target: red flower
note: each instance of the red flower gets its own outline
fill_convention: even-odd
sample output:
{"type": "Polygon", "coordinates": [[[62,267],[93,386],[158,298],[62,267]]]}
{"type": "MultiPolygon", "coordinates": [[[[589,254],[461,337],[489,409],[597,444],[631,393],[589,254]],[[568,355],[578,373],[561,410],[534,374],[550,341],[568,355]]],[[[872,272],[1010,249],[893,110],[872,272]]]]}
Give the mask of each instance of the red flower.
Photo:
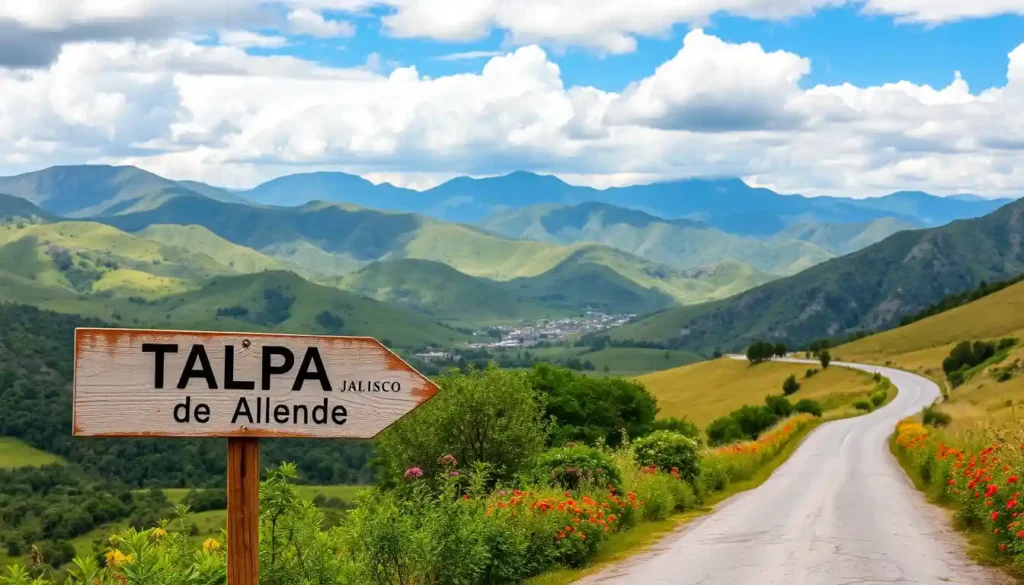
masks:
{"type": "Polygon", "coordinates": [[[996,494],[999,488],[998,484],[991,484],[987,487],[986,494],[986,498],[990,498],[996,494]]]}
{"type": "Polygon", "coordinates": [[[1018,476],[1014,475],[1008,477],[1007,480],[1006,480],[1008,484],[1016,484],[1018,481],[1018,476]]]}
{"type": "Polygon", "coordinates": [[[995,511],[991,513],[991,519],[992,521],[996,521],[1001,513],[995,511]]]}

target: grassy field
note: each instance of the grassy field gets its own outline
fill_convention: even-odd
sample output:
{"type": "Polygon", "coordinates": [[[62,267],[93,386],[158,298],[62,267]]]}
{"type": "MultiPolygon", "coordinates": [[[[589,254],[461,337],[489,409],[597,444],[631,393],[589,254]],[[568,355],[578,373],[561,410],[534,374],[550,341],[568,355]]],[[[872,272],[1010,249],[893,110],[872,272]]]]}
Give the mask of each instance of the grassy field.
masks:
{"type": "Polygon", "coordinates": [[[34,448],[17,439],[6,437],[0,437],[0,469],[9,469],[19,467],[31,467],[64,462],[60,457],[34,448]]]}
{"type": "Polygon", "coordinates": [[[794,401],[807,397],[820,401],[826,410],[843,407],[858,398],[867,396],[875,385],[868,373],[835,367],[819,372],[811,378],[805,378],[805,372],[811,365],[773,362],[751,365],[747,362],[725,357],[650,374],[638,378],[658,399],[661,417],[687,417],[703,428],[713,420],[745,405],[763,404],[764,398],[771,394],[780,394],[783,381],[792,373],[797,376],[802,388],[790,398],[794,401]]]}
{"type": "Polygon", "coordinates": [[[578,357],[582,360],[590,360],[601,374],[607,365],[610,375],[633,376],[694,363],[702,359],[699,355],[685,351],[669,351],[657,349],[631,348],[608,348],[595,352],[584,353],[578,357]]]}
{"type": "MultiPolygon", "coordinates": [[[[908,325],[856,341],[834,349],[832,354],[849,360],[890,365],[923,374],[941,383],[946,380],[941,365],[943,360],[959,341],[992,340],[1008,337],[1024,339],[1024,283],[1020,283],[971,303],[908,325]]],[[[953,416],[952,430],[969,430],[979,427],[1008,424],[1024,418],[1024,347],[1018,345],[1002,360],[982,368],[962,385],[950,391],[939,409],[953,416]],[[999,382],[1000,374],[1008,371],[1009,379],[999,382]]]]}

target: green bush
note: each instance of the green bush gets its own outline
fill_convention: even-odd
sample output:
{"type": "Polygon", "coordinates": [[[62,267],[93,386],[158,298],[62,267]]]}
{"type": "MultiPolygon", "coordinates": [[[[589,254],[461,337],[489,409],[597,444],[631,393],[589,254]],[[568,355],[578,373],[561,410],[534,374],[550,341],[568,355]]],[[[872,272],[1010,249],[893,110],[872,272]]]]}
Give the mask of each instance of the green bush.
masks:
{"type": "Polygon", "coordinates": [[[655,466],[664,471],[676,470],[683,480],[694,484],[699,476],[699,469],[701,450],[699,443],[692,438],[681,434],[669,431],[657,431],[650,435],[637,439],[633,444],[633,449],[638,463],[642,466],[655,466]]]}
{"type": "Polygon", "coordinates": [[[729,484],[731,480],[728,467],[724,458],[716,457],[704,457],[701,462],[701,468],[700,481],[698,485],[698,496],[702,496],[712,492],[724,490],[729,484]]]}
{"type": "Polygon", "coordinates": [[[537,455],[543,451],[548,431],[543,409],[539,403],[527,372],[501,370],[494,364],[483,370],[453,371],[437,379],[441,391],[431,400],[383,433],[375,442],[384,485],[399,485],[408,468],[417,467],[428,477],[436,477],[444,466],[438,461],[445,455],[453,455],[461,467],[470,467],[478,462],[489,465],[495,481],[508,481],[518,473],[532,469],[537,455]]]}
{"type": "Polygon", "coordinates": [[[923,423],[928,426],[939,428],[948,426],[951,422],[952,418],[949,414],[939,411],[933,406],[929,406],[923,410],[923,423]]]}
{"type": "Polygon", "coordinates": [[[726,415],[711,422],[706,429],[709,444],[712,446],[722,445],[743,440],[748,438],[737,420],[730,415],[726,415]]]}
{"type": "Polygon", "coordinates": [[[797,381],[795,375],[791,375],[786,378],[782,386],[783,393],[788,396],[796,393],[800,389],[800,385],[797,381]]]}
{"type": "Polygon", "coordinates": [[[821,417],[823,413],[823,408],[819,402],[811,399],[803,399],[798,401],[795,407],[796,412],[810,414],[817,417],[821,417]]]}
{"type": "Polygon", "coordinates": [[[873,406],[869,401],[865,400],[859,400],[854,403],[854,407],[858,410],[869,412],[873,410],[873,406]]]}
{"type": "Polygon", "coordinates": [[[870,398],[872,405],[876,407],[883,404],[887,398],[887,392],[880,390],[873,393],[870,398]]]}
{"type": "Polygon", "coordinates": [[[653,425],[653,431],[663,430],[675,432],[697,440],[698,442],[702,441],[699,427],[694,423],[685,417],[681,419],[673,417],[667,417],[667,418],[656,420],[653,425]]]}
{"type": "Polygon", "coordinates": [[[770,395],[765,398],[765,406],[780,418],[785,418],[793,414],[795,408],[785,396],[774,396],[770,395]]]}
{"type": "Polygon", "coordinates": [[[818,370],[813,368],[810,368],[806,370],[805,374],[805,378],[809,378],[813,377],[817,372],[818,374],[818,370]]]}
{"type": "Polygon", "coordinates": [[[1002,370],[997,377],[997,382],[1005,382],[1011,379],[1014,376],[1010,370],[1002,370]]]}
{"type": "Polygon", "coordinates": [[[610,457],[600,450],[595,448],[581,445],[550,449],[539,456],[536,467],[536,474],[540,481],[551,482],[565,489],[576,489],[589,484],[604,488],[610,485],[620,488],[622,483],[619,471],[610,457]]]}
{"type": "Polygon", "coordinates": [[[965,379],[965,375],[963,371],[958,370],[947,373],[947,378],[950,383],[954,388],[958,387],[964,383],[965,379]]]}

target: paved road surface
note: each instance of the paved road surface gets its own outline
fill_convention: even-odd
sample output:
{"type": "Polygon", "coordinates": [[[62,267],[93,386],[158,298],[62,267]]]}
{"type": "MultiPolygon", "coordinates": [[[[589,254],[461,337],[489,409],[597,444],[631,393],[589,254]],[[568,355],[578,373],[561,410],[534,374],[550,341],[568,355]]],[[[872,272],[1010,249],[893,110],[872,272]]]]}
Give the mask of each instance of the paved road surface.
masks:
{"type": "Polygon", "coordinates": [[[799,449],[760,487],[733,497],[712,514],[681,529],[649,551],[578,582],[587,584],[688,585],[863,585],[923,584],[987,585],[1007,583],[1002,574],[970,564],[963,551],[961,538],[950,529],[946,514],[928,504],[913,487],[888,450],[887,440],[899,419],[917,412],[940,396],[938,386],[923,377],[890,368],[835,362],[831,365],[883,373],[900,388],[892,403],[868,415],[824,424],[807,437],[799,449]]]}

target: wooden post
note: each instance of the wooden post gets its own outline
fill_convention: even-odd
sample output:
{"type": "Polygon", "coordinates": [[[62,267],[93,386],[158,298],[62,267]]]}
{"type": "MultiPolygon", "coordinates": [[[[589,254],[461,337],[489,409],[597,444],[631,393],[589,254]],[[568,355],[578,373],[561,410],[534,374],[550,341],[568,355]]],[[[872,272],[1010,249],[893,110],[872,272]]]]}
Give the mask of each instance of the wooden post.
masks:
{"type": "Polygon", "coordinates": [[[228,574],[227,585],[259,585],[259,493],[260,471],[259,438],[229,438],[228,443],[227,492],[228,496],[227,525],[227,552],[228,574]]]}

